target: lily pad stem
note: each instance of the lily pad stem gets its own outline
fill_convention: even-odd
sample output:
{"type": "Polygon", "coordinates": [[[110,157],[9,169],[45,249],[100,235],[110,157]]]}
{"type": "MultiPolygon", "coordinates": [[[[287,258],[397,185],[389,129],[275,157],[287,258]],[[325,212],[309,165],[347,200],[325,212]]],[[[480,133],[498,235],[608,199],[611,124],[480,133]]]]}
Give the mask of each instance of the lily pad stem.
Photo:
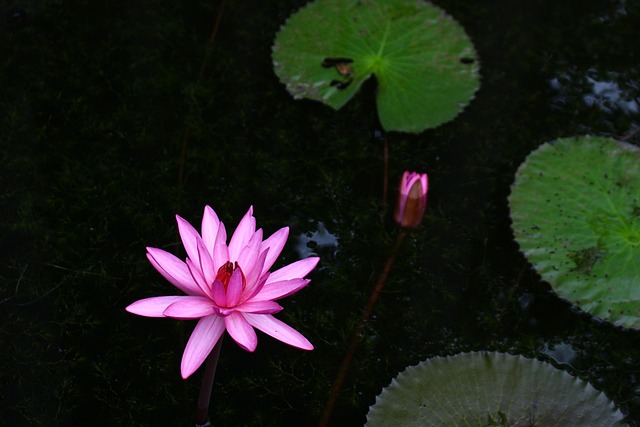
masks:
{"type": "MultiPolygon", "coordinates": [[[[220,4],[210,37],[206,46],[204,56],[199,69],[198,78],[196,83],[196,87],[200,84],[204,76],[206,67],[210,59],[216,37],[224,11],[227,0],[223,0],[220,4]]],[[[189,131],[189,126],[185,126],[181,143],[180,154],[178,177],[178,196],[177,211],[180,211],[182,195],[183,192],[182,187],[184,183],[184,173],[188,151],[189,131]]],[[[196,101],[190,102],[187,117],[191,117],[196,109],[196,101]]]]}

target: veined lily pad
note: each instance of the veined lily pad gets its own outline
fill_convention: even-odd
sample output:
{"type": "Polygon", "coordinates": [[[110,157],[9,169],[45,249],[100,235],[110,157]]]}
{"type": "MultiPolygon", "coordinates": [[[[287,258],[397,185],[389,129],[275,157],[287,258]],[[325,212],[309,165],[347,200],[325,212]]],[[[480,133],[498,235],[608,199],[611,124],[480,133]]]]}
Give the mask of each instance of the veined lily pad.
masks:
{"type": "Polygon", "coordinates": [[[371,427],[396,425],[405,427],[464,426],[510,426],[606,427],[627,425],[623,422],[623,416],[606,396],[585,382],[545,363],[533,359],[501,353],[476,353],[461,353],[451,357],[438,357],[430,359],[408,368],[397,376],[381,393],[367,415],[367,426],[371,427]]]}
{"type": "Polygon", "coordinates": [[[453,119],[472,98],[479,85],[478,62],[473,45],[461,26],[441,9],[423,0],[316,0],[292,15],[277,35],[273,49],[273,59],[276,74],[295,98],[305,98],[320,101],[337,110],[353,97],[364,81],[374,73],[378,84],[377,104],[380,121],[384,129],[417,133],[453,119]]]}
{"type": "Polygon", "coordinates": [[[544,280],[549,282],[558,295],[593,315],[624,327],[636,329],[640,327],[640,151],[637,147],[608,138],[583,136],[575,138],[567,138],[544,144],[529,155],[518,171],[509,199],[514,235],[522,251],[544,280]]]}

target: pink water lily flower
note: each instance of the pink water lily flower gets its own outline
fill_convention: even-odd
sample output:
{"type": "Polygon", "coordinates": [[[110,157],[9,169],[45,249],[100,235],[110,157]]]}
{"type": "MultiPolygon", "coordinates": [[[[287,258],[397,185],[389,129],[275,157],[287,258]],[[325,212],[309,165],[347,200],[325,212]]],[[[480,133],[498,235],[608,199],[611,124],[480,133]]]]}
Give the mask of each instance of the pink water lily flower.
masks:
{"type": "Polygon", "coordinates": [[[227,245],[227,235],[224,225],[211,207],[206,205],[202,222],[202,236],[184,219],[176,215],[180,236],[187,254],[186,263],[162,249],[147,247],[147,257],[153,266],[170,282],[187,295],[183,296],[161,296],[139,300],[128,306],[125,310],[138,315],[152,317],[168,317],[178,319],[200,319],[186,345],[181,364],[181,377],[186,378],[198,369],[225,331],[245,350],[254,351],[257,345],[256,328],[285,343],[306,350],[312,350],[313,346],[304,336],[272,315],[282,310],[281,306],[274,301],[292,294],[306,286],[309,282],[305,277],[317,264],[320,258],[312,257],[297,261],[273,272],[268,272],[281,252],[288,237],[289,229],[285,226],[263,241],[262,229],[256,230],[256,223],[251,206],[240,222],[227,245]]]}

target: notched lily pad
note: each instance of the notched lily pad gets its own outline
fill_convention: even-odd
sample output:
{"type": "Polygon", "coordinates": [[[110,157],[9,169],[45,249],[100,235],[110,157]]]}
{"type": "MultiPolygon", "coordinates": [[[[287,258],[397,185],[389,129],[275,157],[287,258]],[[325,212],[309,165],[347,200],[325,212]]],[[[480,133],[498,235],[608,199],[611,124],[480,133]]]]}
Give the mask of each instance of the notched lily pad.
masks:
{"type": "Polygon", "coordinates": [[[367,415],[367,427],[398,425],[408,427],[490,426],[529,427],[537,426],[588,427],[624,426],[623,415],[604,394],[596,390],[589,384],[544,362],[503,353],[486,353],[476,352],[459,354],[451,357],[438,357],[430,359],[408,368],[397,376],[381,393],[367,415]]]}
{"type": "Polygon", "coordinates": [[[389,131],[420,132],[452,119],[470,102],[479,85],[479,64],[474,47],[461,26],[441,9],[427,2],[419,0],[316,0],[292,15],[277,35],[273,48],[274,71],[295,98],[306,98],[322,102],[337,110],[352,98],[364,82],[374,74],[377,81],[377,107],[382,126],[389,131]]]}
{"type": "Polygon", "coordinates": [[[593,315],[624,327],[636,329],[640,327],[640,203],[640,148],[608,138],[583,136],[574,138],[566,138],[544,144],[529,155],[518,171],[509,199],[514,235],[522,251],[544,280],[549,282],[558,295],[593,315]]]}

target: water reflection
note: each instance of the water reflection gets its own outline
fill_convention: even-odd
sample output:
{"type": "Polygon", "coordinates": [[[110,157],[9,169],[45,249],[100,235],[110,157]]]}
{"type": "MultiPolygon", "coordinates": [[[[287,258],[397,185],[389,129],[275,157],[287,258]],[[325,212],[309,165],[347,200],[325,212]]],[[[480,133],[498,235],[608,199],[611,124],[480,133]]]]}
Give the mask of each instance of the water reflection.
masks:
{"type": "Polygon", "coordinates": [[[638,105],[635,100],[628,100],[628,95],[624,94],[616,81],[596,80],[587,76],[587,81],[592,85],[593,93],[584,95],[584,101],[588,106],[595,105],[608,112],[613,112],[613,110],[618,109],[628,114],[638,112],[638,105]],[[613,106],[617,108],[610,108],[613,106]]]}
{"type": "Polygon", "coordinates": [[[571,366],[575,359],[577,354],[572,345],[562,342],[558,344],[546,344],[544,349],[542,352],[553,359],[557,364],[562,365],[566,365],[571,366]]]}
{"type": "Polygon", "coordinates": [[[604,76],[600,77],[595,77],[597,73],[595,69],[590,69],[585,76],[575,76],[578,73],[566,72],[549,80],[549,86],[559,93],[554,99],[554,104],[559,105],[565,105],[571,96],[571,85],[576,85],[577,80],[582,82],[582,102],[589,107],[596,107],[607,113],[622,112],[626,114],[634,114],[639,112],[638,104],[634,98],[628,93],[629,91],[621,87],[617,81],[621,77],[615,73],[608,73],[604,76]]]}
{"type": "MultiPolygon", "coordinates": [[[[317,249],[328,249],[333,248],[337,249],[338,245],[338,240],[337,236],[329,232],[326,228],[324,222],[318,221],[316,230],[312,232],[308,232],[302,233],[296,237],[296,242],[295,247],[298,254],[302,259],[311,256],[319,256],[321,251],[317,249]]],[[[335,255],[335,250],[332,251],[335,255]]]]}

